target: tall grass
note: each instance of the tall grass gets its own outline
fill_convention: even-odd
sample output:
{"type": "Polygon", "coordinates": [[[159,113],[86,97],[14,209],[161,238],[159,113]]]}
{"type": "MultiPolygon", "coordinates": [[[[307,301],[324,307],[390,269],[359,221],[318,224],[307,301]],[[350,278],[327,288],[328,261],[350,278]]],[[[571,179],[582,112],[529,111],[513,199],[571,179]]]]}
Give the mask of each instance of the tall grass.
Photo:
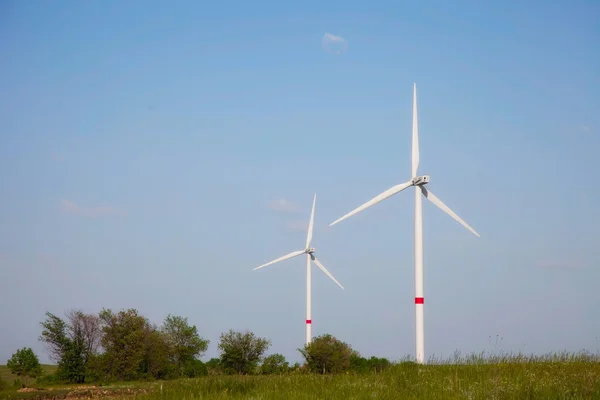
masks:
{"type": "MultiPolygon", "coordinates": [[[[114,386],[118,393],[107,387],[77,393],[87,398],[155,400],[228,399],[265,400],[298,399],[458,399],[600,399],[600,356],[587,353],[570,354],[562,353],[535,356],[520,354],[506,354],[494,355],[478,354],[462,356],[458,353],[447,359],[431,359],[427,365],[419,365],[406,361],[398,363],[379,373],[356,374],[351,372],[334,375],[323,375],[309,374],[299,370],[281,375],[247,376],[228,376],[220,375],[163,382],[127,384],[131,389],[125,389],[125,384],[114,386]]],[[[9,398],[20,398],[12,393],[9,398]]]]}
{"type": "Polygon", "coordinates": [[[357,375],[351,373],[325,376],[296,373],[278,376],[218,376],[163,383],[162,391],[155,388],[153,392],[135,398],[148,400],[161,399],[167,400],[184,399],[252,399],[256,400],[283,399],[504,399],[600,399],[600,359],[596,356],[585,354],[572,354],[562,353],[542,356],[511,355],[507,354],[489,358],[478,355],[463,357],[458,356],[445,360],[435,360],[430,364],[422,366],[409,362],[400,363],[383,372],[357,375]]]}

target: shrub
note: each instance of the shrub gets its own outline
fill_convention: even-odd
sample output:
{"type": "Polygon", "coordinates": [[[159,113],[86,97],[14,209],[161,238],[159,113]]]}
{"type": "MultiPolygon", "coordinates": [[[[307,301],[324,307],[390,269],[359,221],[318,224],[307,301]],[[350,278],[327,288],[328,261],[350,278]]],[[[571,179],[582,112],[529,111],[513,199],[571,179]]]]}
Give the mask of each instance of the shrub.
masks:
{"type": "Polygon", "coordinates": [[[208,375],[217,375],[221,374],[223,370],[220,359],[218,358],[211,358],[210,360],[205,363],[205,365],[207,369],[208,375]]]}
{"type": "Polygon", "coordinates": [[[351,365],[350,360],[353,352],[351,346],[337,339],[329,334],[316,337],[311,343],[305,345],[304,349],[298,349],[304,357],[309,370],[323,374],[328,373],[335,373],[344,371],[349,369],[351,365]]]}
{"type": "Polygon", "coordinates": [[[391,362],[386,358],[382,357],[380,358],[372,356],[368,361],[369,369],[374,372],[382,372],[391,366],[391,362]]]}
{"type": "Polygon", "coordinates": [[[51,384],[55,384],[60,382],[60,377],[56,374],[47,374],[49,375],[44,375],[39,377],[36,379],[36,383],[40,385],[51,384]]]}
{"type": "Polygon", "coordinates": [[[230,330],[229,332],[221,334],[220,341],[218,347],[221,353],[220,364],[227,373],[246,375],[256,371],[258,364],[261,360],[264,353],[269,347],[271,343],[268,339],[257,337],[253,332],[237,332],[230,330]]]}
{"type": "Polygon", "coordinates": [[[7,362],[7,366],[11,372],[19,377],[28,377],[35,378],[42,375],[43,371],[37,356],[31,348],[24,348],[17,350],[7,362]]]}
{"type": "Polygon", "coordinates": [[[260,374],[280,374],[286,372],[289,368],[289,363],[285,359],[285,357],[281,354],[276,353],[268,356],[264,359],[260,369],[260,374]]]}
{"type": "Polygon", "coordinates": [[[208,370],[207,365],[200,360],[195,359],[185,363],[183,370],[184,376],[191,378],[202,376],[208,376],[208,370]]]}

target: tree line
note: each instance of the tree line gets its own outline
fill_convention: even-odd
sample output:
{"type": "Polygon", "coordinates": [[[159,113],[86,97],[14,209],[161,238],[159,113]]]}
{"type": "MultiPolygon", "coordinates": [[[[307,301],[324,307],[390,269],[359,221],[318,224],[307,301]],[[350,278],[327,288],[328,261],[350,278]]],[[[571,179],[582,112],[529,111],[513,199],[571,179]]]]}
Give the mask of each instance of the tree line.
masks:
{"type": "Polygon", "coordinates": [[[39,382],[66,382],[70,383],[124,381],[151,379],[170,379],[219,374],[281,374],[296,371],[325,374],[345,372],[351,370],[356,372],[381,371],[392,364],[385,358],[364,358],[348,344],[329,334],[316,337],[310,344],[298,349],[304,359],[304,364],[296,363],[290,366],[282,354],[266,354],[272,342],[249,331],[241,332],[230,330],[221,334],[218,345],[219,356],[204,362],[200,360],[208,348],[210,341],[200,336],[196,326],[189,324],[188,318],[168,314],[160,326],[153,324],[134,308],[115,312],[109,309],[102,309],[98,314],[89,314],[79,310],[69,310],[63,319],[47,311],[41,324],[42,329],[39,340],[43,342],[51,359],[57,366],[56,372],[45,377],[36,354],[29,348],[18,349],[7,363],[8,368],[19,377],[37,378],[39,382]]]}

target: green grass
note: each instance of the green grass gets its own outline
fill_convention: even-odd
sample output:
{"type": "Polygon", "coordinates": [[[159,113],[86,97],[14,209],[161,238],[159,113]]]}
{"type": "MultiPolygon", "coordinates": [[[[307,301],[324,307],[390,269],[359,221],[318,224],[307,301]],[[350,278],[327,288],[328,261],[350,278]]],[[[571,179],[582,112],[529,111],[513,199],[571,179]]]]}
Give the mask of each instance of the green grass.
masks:
{"type": "Polygon", "coordinates": [[[281,376],[229,377],[210,377],[202,379],[182,380],[165,383],[162,391],[136,397],[136,399],[158,400],[193,399],[253,399],[257,400],[296,399],[468,399],[600,399],[600,363],[594,359],[567,356],[553,358],[531,359],[523,357],[516,357],[493,360],[471,359],[458,364],[443,363],[423,366],[408,363],[397,365],[382,373],[361,375],[347,374],[328,376],[293,374],[281,376]]]}
{"type": "MultiPolygon", "coordinates": [[[[352,373],[326,376],[306,374],[296,372],[279,376],[216,376],[161,382],[126,384],[81,391],[82,398],[127,399],[148,400],[233,399],[261,400],[300,399],[448,399],[600,399],[600,356],[559,354],[539,357],[514,356],[508,355],[489,357],[474,356],[438,361],[422,366],[411,363],[402,363],[394,366],[384,372],[358,375],[352,373]]],[[[18,393],[14,390],[0,398],[15,399],[35,398],[34,393],[18,393]]],[[[52,399],[50,391],[37,392],[37,398],[52,399]]]]}
{"type": "Polygon", "coordinates": [[[19,392],[15,389],[0,391],[0,400],[36,400],[77,399],[102,398],[107,400],[110,399],[130,399],[138,395],[152,390],[156,383],[146,383],[134,382],[132,383],[123,383],[105,386],[85,385],[54,385],[43,388],[36,385],[36,391],[30,392],[19,392]]]}
{"type": "MultiPolygon", "coordinates": [[[[12,374],[6,365],[0,365],[0,379],[1,379],[11,385],[13,384],[14,380],[20,378],[12,374]]],[[[45,375],[51,374],[55,372],[57,367],[56,365],[52,365],[42,364],[42,368],[45,375]]]]}

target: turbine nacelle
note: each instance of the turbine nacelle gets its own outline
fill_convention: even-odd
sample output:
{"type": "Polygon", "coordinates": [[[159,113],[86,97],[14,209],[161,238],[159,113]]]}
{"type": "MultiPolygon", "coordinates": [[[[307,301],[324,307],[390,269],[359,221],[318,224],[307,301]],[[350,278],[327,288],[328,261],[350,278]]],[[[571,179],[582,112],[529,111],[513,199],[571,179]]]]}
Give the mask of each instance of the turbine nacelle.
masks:
{"type": "Polygon", "coordinates": [[[422,176],[418,176],[413,178],[412,181],[412,185],[417,186],[428,184],[430,180],[430,178],[428,175],[424,175],[422,176]]]}

